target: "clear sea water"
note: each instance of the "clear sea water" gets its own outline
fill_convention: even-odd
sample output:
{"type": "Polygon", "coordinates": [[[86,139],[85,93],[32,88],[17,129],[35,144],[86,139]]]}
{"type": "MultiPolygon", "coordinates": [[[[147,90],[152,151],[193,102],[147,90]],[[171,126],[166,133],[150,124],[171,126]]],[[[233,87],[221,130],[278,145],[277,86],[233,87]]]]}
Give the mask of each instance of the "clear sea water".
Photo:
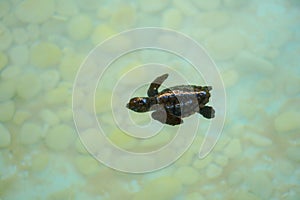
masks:
{"type": "MultiPolygon", "coordinates": [[[[0,200],[37,199],[87,199],[108,200],[120,199],[199,200],[203,199],[296,200],[300,199],[300,57],[300,2],[296,0],[268,0],[264,1],[220,0],[201,1],[167,0],[142,1],[101,0],[0,0],[0,200]],[[222,125],[222,117],[209,120],[196,114],[184,119],[184,123],[179,126],[165,126],[151,119],[151,113],[134,113],[124,107],[132,96],[145,96],[150,82],[166,72],[169,76],[162,88],[182,84],[213,85],[210,106],[215,106],[217,116],[224,115],[225,121],[220,137],[207,137],[211,140],[218,139],[217,144],[202,160],[198,156],[200,146],[207,138],[205,134],[209,128],[217,123],[222,125]],[[120,37],[114,45],[104,46],[105,52],[100,52],[93,57],[92,50],[97,50],[106,39],[132,29],[139,30],[145,27],[155,27],[175,33],[181,33],[199,43],[205,50],[205,56],[213,60],[217,75],[205,70],[208,66],[195,67],[184,58],[163,50],[143,48],[120,56],[106,66],[99,64],[112,54],[132,45],[127,37],[120,37]],[[161,160],[154,162],[162,163],[172,157],[192,138],[191,134],[195,133],[195,139],[179,159],[161,169],[144,173],[127,173],[107,166],[151,168],[150,159],[138,162],[126,156],[119,157],[102,141],[93,126],[93,116],[97,119],[102,131],[114,145],[129,152],[142,153],[155,152],[174,140],[176,134],[184,133],[186,138],[176,143],[176,148],[165,153],[161,160]],[[91,57],[94,58],[85,72],[90,73],[79,86],[89,87],[88,81],[94,77],[98,81],[92,95],[79,91],[75,83],[76,76],[91,57]],[[225,98],[219,93],[223,90],[216,85],[218,77],[224,84],[225,98]],[[87,148],[82,143],[78,135],[78,126],[83,127],[81,136],[87,148]],[[81,109],[74,111],[73,102],[78,101],[81,109]],[[225,100],[227,104],[220,107],[213,104],[225,100]],[[94,116],[81,110],[96,111],[94,116]],[[79,121],[75,125],[74,118],[77,112],[79,121]],[[96,158],[106,160],[110,162],[99,162],[96,158]],[[146,136],[142,140],[137,136],[146,136]]],[[[178,38],[169,38],[159,34],[157,40],[172,47],[176,46],[178,38]]],[[[136,40],[147,40],[149,34],[141,34],[136,40]]],[[[191,48],[185,51],[197,56],[191,48]]],[[[183,50],[187,43],[182,43],[183,50]]]]}

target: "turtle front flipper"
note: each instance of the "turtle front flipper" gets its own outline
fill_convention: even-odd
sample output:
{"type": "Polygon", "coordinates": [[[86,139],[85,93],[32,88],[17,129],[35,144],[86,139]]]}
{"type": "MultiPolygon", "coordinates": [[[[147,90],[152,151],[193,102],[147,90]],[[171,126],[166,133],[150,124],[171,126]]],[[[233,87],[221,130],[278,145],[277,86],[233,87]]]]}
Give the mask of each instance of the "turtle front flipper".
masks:
{"type": "Polygon", "coordinates": [[[201,108],[200,107],[199,113],[204,117],[208,119],[214,118],[215,116],[215,110],[210,106],[205,106],[201,108]]]}
{"type": "Polygon", "coordinates": [[[171,126],[182,124],[183,122],[183,120],[181,118],[174,115],[168,113],[164,110],[158,110],[156,111],[151,114],[152,118],[158,121],[159,121],[164,124],[173,125],[171,126]]]}
{"type": "Polygon", "coordinates": [[[163,75],[158,77],[151,83],[149,88],[147,94],[149,97],[153,97],[158,94],[158,89],[165,80],[167,79],[168,75],[169,74],[165,74],[163,75]]]}

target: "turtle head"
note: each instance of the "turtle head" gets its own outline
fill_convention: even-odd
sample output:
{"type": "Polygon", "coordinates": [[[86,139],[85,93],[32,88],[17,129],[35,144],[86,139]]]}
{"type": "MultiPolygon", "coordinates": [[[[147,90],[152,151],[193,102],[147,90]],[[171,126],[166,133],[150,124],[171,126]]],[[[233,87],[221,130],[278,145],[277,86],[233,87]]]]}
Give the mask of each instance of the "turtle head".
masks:
{"type": "Polygon", "coordinates": [[[202,106],[206,104],[207,103],[208,103],[210,96],[211,96],[209,91],[213,90],[212,89],[212,87],[210,86],[203,86],[205,87],[201,87],[201,89],[198,94],[200,96],[201,100],[201,102],[202,106]]]}
{"type": "Polygon", "coordinates": [[[126,106],[127,108],[136,112],[145,112],[149,111],[151,105],[150,102],[150,98],[146,97],[135,97],[131,99],[130,99],[129,103],[126,106]]]}

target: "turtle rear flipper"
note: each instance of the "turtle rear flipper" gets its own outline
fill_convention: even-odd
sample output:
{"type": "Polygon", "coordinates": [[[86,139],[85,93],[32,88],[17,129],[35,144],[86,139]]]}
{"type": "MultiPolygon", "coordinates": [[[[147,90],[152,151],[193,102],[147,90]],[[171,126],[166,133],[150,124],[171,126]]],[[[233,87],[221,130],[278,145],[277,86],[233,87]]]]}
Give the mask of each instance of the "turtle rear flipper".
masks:
{"type": "Polygon", "coordinates": [[[158,94],[158,89],[165,80],[167,79],[168,75],[169,74],[165,74],[163,75],[158,77],[151,83],[149,88],[147,92],[148,97],[153,97],[158,94]]]}
{"type": "Polygon", "coordinates": [[[210,106],[205,106],[201,108],[200,107],[199,113],[204,117],[208,119],[214,118],[215,114],[215,110],[210,106]]]}
{"type": "Polygon", "coordinates": [[[171,126],[182,124],[183,122],[183,120],[181,118],[174,115],[168,113],[164,110],[158,110],[156,111],[151,114],[152,118],[158,121],[159,121],[164,124],[173,125],[171,126]]]}

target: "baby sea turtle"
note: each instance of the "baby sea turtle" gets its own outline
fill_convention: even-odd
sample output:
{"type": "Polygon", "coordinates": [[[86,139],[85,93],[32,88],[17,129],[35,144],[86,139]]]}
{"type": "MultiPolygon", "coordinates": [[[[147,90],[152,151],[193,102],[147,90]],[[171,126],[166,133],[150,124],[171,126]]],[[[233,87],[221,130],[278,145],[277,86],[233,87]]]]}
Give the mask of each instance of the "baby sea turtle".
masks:
{"type": "Polygon", "coordinates": [[[214,117],[215,112],[213,108],[209,106],[205,106],[209,101],[210,95],[209,91],[212,90],[212,86],[182,85],[171,87],[158,92],[158,89],[161,85],[167,78],[169,74],[165,74],[158,77],[151,83],[147,93],[148,97],[135,97],[130,100],[126,107],[136,112],[141,112],[154,111],[151,115],[153,119],[160,121],[162,123],[172,125],[177,125],[183,123],[182,118],[187,117],[195,113],[199,113],[206,118],[210,119],[214,117]]]}

